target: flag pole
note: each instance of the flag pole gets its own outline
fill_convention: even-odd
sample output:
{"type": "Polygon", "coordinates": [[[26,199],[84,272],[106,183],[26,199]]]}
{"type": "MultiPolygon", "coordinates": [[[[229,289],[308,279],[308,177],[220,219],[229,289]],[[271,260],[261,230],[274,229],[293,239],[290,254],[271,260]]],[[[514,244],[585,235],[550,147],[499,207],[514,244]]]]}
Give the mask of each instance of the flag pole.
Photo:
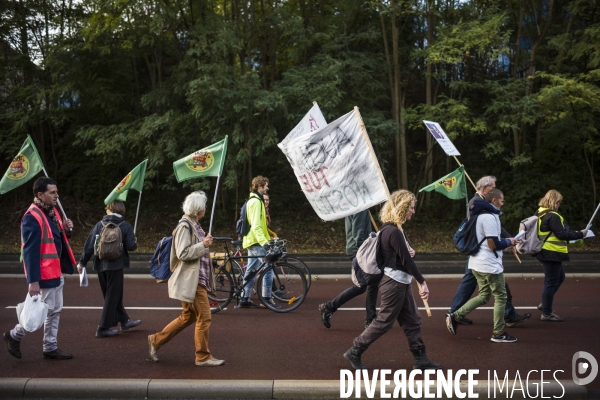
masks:
{"type": "Polygon", "coordinates": [[[134,226],[134,236],[135,236],[137,225],[139,213],[140,208],[142,191],[139,191],[138,205],[137,206],[136,214],[134,226]]]}
{"type": "MultiPolygon", "coordinates": [[[[57,199],[57,203],[64,216],[65,220],[69,219],[68,218],[64,210],[60,201],[60,199],[57,199]]],[[[49,177],[46,170],[44,166],[42,166],[42,169],[46,177],[49,177]]]]}
{"type": "MultiPolygon", "coordinates": [[[[364,123],[360,114],[359,110],[357,106],[354,107],[355,114],[359,122],[362,134],[365,141],[368,145],[369,150],[372,157],[376,166],[381,180],[385,188],[388,201],[391,201],[391,196],[386,182],[384,178],[377,159],[374,152],[373,148],[365,128],[364,123]]],[[[430,308],[426,299],[422,299],[428,316],[431,317],[431,313],[430,308]]],[[[420,292],[422,289],[421,285],[417,280],[416,282],[420,292]]]]}
{"type": "Polygon", "coordinates": [[[218,175],[217,180],[214,198],[213,202],[213,206],[211,212],[211,216],[209,228],[209,236],[212,232],[212,227],[213,223],[214,211],[216,207],[216,202],[220,179],[221,175],[218,175]]]}

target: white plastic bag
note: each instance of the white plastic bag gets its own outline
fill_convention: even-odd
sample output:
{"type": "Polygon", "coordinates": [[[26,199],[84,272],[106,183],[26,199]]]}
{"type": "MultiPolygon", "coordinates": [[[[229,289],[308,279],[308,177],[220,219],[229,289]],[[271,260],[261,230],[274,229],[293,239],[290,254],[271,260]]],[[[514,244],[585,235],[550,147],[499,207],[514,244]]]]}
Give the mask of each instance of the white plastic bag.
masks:
{"type": "Polygon", "coordinates": [[[19,303],[17,306],[17,314],[20,325],[28,332],[33,332],[41,328],[43,325],[48,313],[48,305],[38,296],[32,296],[28,293],[24,303],[19,303]]]}

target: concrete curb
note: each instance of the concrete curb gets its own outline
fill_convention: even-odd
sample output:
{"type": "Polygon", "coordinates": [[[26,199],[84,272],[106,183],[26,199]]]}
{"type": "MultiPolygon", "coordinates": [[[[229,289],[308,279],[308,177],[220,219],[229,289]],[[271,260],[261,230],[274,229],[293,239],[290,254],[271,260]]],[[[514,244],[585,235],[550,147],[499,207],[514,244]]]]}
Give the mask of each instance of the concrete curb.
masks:
{"type": "MultiPolygon", "coordinates": [[[[351,274],[313,274],[312,276],[313,280],[346,279],[351,279],[351,274]]],[[[423,274],[426,280],[439,279],[459,279],[463,277],[463,274],[423,274]]],[[[544,278],[544,273],[506,273],[503,275],[507,278],[544,278]]],[[[600,278],[600,273],[566,273],[566,278],[600,278]]],[[[149,275],[131,274],[124,274],[125,278],[128,279],[154,280],[156,279],[149,275]]],[[[21,274],[0,274],[0,279],[21,279],[25,276],[21,274]]],[[[65,275],[65,278],[70,279],[80,279],[76,273],[72,275],[65,275]]],[[[88,274],[88,279],[92,280],[97,279],[97,275],[93,274],[88,274]]]]}
{"type": "MultiPolygon", "coordinates": [[[[38,378],[0,378],[0,398],[34,398],[38,397],[89,398],[189,398],[228,398],[232,399],[247,398],[270,399],[339,399],[341,387],[340,380],[190,380],[168,379],[60,379],[38,378]]],[[[543,392],[544,398],[579,399],[588,399],[588,392],[585,386],[578,386],[570,380],[559,382],[545,382],[543,392]]],[[[541,382],[508,381],[504,387],[505,393],[498,390],[494,398],[512,398],[511,389],[515,388],[519,398],[524,397],[521,393],[529,393],[532,399],[540,395],[541,382]]],[[[488,386],[488,381],[479,380],[472,390],[482,398],[488,398],[488,392],[493,386],[488,386]]],[[[385,389],[386,394],[392,394],[395,386],[393,380],[385,389]]],[[[380,398],[381,392],[380,384],[376,384],[374,398],[380,398]]],[[[433,394],[437,393],[437,386],[435,380],[428,391],[433,394]]],[[[368,398],[363,382],[360,398],[368,398]]],[[[466,382],[461,382],[460,391],[467,394],[466,382]]],[[[442,398],[459,398],[457,397],[445,397],[442,389],[442,398]]],[[[356,398],[354,391],[349,398],[356,398]]]]}

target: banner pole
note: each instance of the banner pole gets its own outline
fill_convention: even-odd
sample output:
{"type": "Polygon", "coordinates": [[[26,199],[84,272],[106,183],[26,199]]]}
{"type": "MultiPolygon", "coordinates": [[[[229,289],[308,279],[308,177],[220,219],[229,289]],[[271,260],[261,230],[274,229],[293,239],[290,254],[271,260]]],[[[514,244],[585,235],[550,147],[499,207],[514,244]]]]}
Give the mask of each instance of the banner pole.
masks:
{"type": "Polygon", "coordinates": [[[214,211],[216,207],[216,202],[220,179],[221,175],[218,175],[217,180],[214,198],[213,202],[213,206],[211,212],[211,216],[209,228],[209,235],[211,235],[212,231],[213,220],[214,216],[214,211]]]}
{"type": "Polygon", "coordinates": [[[380,179],[385,189],[388,200],[392,199],[391,198],[389,190],[387,184],[383,175],[369,138],[361,116],[359,110],[357,106],[354,107],[355,114],[359,122],[360,127],[363,138],[368,145],[369,151],[377,169],[380,179]]]}
{"type": "MultiPolygon", "coordinates": [[[[468,178],[470,182],[473,186],[476,192],[477,192],[477,188],[476,186],[466,171],[466,169],[464,172],[467,177],[468,178]]],[[[457,156],[453,156],[456,161],[460,167],[462,165],[456,157],[457,156]]]]}
{"type": "Polygon", "coordinates": [[[372,224],[375,229],[376,232],[380,230],[379,229],[370,211],[369,212],[370,219],[372,224]]]}
{"type": "Polygon", "coordinates": [[[142,193],[140,190],[139,195],[137,208],[135,221],[134,226],[134,236],[135,236],[137,225],[139,213],[141,201],[141,197],[142,193]]]}
{"type": "MultiPolygon", "coordinates": [[[[68,218],[64,210],[60,201],[60,199],[57,199],[57,203],[64,216],[65,220],[69,219],[68,218]]],[[[43,165],[42,169],[46,177],[49,177],[46,170],[45,171],[45,167],[43,165]]]]}
{"type": "MultiPolygon", "coordinates": [[[[357,106],[355,106],[354,109],[356,116],[359,121],[359,123],[363,137],[367,144],[371,155],[377,168],[380,178],[386,190],[387,197],[389,202],[391,200],[391,196],[386,182],[384,178],[377,159],[374,152],[373,148],[365,128],[364,123],[361,116],[357,106]]],[[[427,315],[431,318],[431,313],[430,308],[426,299],[422,299],[426,309],[427,315]]],[[[422,289],[422,287],[418,281],[417,284],[420,292],[422,289]]]]}

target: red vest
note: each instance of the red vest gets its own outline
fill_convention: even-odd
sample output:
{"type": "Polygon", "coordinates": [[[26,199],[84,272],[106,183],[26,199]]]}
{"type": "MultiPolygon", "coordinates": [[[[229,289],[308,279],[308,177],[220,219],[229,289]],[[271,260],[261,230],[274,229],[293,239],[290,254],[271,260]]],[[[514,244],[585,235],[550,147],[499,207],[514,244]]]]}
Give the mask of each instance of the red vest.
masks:
{"type": "MultiPolygon", "coordinates": [[[[40,268],[41,280],[50,280],[58,278],[62,275],[59,255],[56,248],[52,231],[49,222],[41,208],[32,203],[25,215],[30,214],[35,218],[40,226],[41,232],[40,261],[40,268]]],[[[63,232],[62,238],[66,246],[71,263],[75,265],[76,261],[66,236],[63,232]]],[[[54,207],[54,211],[60,227],[64,233],[64,227],[58,210],[54,207]]],[[[22,248],[25,246],[22,238],[22,248]]],[[[26,267],[25,272],[26,275],[26,267]]]]}

